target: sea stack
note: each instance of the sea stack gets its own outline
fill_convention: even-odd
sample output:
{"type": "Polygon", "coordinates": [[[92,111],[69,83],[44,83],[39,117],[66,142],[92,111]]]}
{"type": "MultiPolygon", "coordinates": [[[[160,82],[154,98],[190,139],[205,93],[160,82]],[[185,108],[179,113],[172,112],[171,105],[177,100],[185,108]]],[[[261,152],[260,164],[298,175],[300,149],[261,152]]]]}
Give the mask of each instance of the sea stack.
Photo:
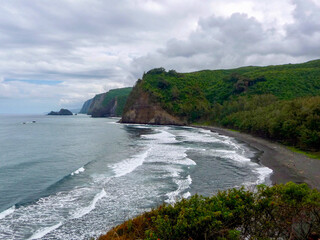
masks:
{"type": "Polygon", "coordinates": [[[47,114],[50,115],[73,115],[73,113],[67,109],[63,109],[63,108],[58,112],[52,111],[49,113],[47,114]]]}

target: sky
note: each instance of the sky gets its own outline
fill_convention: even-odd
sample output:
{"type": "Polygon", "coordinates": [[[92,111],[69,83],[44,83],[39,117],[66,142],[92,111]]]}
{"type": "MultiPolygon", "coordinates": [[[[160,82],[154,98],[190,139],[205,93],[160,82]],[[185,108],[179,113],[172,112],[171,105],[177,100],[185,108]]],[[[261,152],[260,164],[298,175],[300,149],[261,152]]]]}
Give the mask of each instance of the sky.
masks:
{"type": "Polygon", "coordinates": [[[231,68],[250,65],[259,66],[303,62],[320,58],[320,0],[144,0],[0,0],[0,114],[44,113],[62,108],[80,108],[85,100],[92,98],[96,94],[121,87],[133,86],[135,82],[144,72],[156,67],[163,67],[168,70],[174,69],[180,72],[188,72],[205,69],[231,68]]]}

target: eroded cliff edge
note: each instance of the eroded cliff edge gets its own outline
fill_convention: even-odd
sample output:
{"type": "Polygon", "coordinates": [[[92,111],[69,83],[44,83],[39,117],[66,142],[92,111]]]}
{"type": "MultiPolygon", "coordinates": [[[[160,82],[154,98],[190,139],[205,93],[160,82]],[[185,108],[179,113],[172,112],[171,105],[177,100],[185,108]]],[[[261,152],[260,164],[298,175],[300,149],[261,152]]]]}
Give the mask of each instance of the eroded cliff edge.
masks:
{"type": "Polygon", "coordinates": [[[130,123],[145,124],[168,125],[186,125],[186,122],[170,114],[161,107],[159,103],[154,100],[150,94],[142,89],[141,84],[141,80],[137,82],[137,83],[130,94],[127,100],[122,116],[121,123],[130,123]]]}

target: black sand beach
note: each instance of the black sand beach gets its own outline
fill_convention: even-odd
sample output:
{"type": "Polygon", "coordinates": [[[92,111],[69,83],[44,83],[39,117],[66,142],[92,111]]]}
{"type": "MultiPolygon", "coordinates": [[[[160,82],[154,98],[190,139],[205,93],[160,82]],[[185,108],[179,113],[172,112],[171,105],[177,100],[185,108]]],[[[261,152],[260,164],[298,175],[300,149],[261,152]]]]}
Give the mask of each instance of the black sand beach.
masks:
{"type": "MultiPolygon", "coordinates": [[[[257,137],[244,133],[237,132],[217,127],[213,127],[201,126],[201,128],[207,129],[220,134],[228,136],[233,137],[238,140],[244,142],[250,146],[257,149],[263,153],[259,158],[260,162],[265,166],[271,168],[273,171],[271,178],[273,184],[285,183],[291,181],[297,183],[301,183],[305,182],[312,188],[320,189],[320,160],[310,158],[302,154],[294,152],[288,149],[284,146],[278,143],[272,142],[268,140],[257,137]]],[[[198,125],[193,127],[199,127],[198,125]]]]}

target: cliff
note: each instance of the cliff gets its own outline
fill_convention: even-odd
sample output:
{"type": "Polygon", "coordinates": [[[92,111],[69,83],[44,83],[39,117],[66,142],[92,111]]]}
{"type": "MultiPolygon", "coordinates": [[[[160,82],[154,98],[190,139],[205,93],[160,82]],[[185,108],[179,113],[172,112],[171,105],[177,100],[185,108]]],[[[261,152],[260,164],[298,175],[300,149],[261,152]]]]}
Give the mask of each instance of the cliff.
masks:
{"type": "Polygon", "coordinates": [[[153,100],[149,93],[145,92],[141,87],[141,82],[138,81],[134,88],[129,96],[123,112],[122,118],[119,122],[126,123],[136,123],[145,124],[168,125],[185,125],[186,122],[170,114],[161,107],[160,104],[153,100]]]}
{"type": "Polygon", "coordinates": [[[234,69],[208,70],[186,73],[179,73],[173,70],[167,71],[163,68],[153,69],[144,74],[142,80],[138,80],[136,85],[129,97],[123,113],[121,123],[167,124],[174,124],[179,125],[195,123],[195,124],[221,126],[238,130],[276,141],[308,151],[320,152],[320,127],[319,123],[320,115],[320,60],[314,60],[305,63],[260,67],[249,66],[234,69]]]}
{"type": "Polygon", "coordinates": [[[93,99],[90,99],[86,101],[85,102],[82,107],[79,113],[83,114],[87,114],[90,106],[92,102],[93,99]]]}
{"type": "Polygon", "coordinates": [[[98,94],[92,99],[87,101],[84,105],[90,100],[90,104],[87,110],[87,114],[92,116],[93,117],[120,117],[122,114],[126,100],[132,89],[131,87],[127,87],[129,88],[125,88],[113,89],[105,93],[99,94],[98,94]]]}

